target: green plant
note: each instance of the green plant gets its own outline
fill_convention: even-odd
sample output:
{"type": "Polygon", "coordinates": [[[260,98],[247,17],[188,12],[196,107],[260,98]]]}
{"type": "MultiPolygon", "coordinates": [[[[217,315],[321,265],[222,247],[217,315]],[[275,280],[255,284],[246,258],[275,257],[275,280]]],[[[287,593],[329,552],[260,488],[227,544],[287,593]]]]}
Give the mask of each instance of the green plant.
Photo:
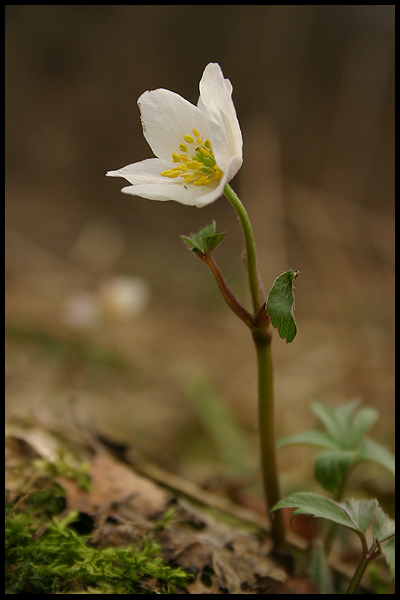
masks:
{"type": "Polygon", "coordinates": [[[295,508],[291,518],[298,514],[306,514],[325,519],[334,524],[343,526],[355,532],[361,540],[362,550],[360,560],[346,593],[356,593],[362,578],[369,564],[379,556],[383,554],[390,569],[393,580],[395,576],[395,524],[378,505],[378,500],[357,500],[353,499],[340,502],[315,494],[304,492],[297,492],[279,501],[272,509],[272,513],[281,508],[295,508]],[[372,540],[368,540],[367,531],[371,529],[372,540]]]}
{"type": "MultiPolygon", "coordinates": [[[[217,232],[215,221],[192,235],[183,237],[189,248],[210,270],[225,301],[234,313],[250,330],[257,356],[259,429],[262,477],[267,509],[274,510],[288,505],[281,498],[276,458],[273,369],[271,348],[272,328],[276,328],[281,338],[292,343],[297,331],[294,315],[294,282],[299,272],[291,269],[278,275],[267,296],[258,271],[256,246],[251,221],[244,205],[229,184],[242,165],[242,135],[232,99],[232,84],[224,77],[219,64],[211,63],[206,66],[199,86],[200,96],[196,107],[171,91],[163,89],[144,92],[138,100],[144,135],[156,157],[107,172],[109,176],[125,178],[130,184],[121,190],[127,194],[159,201],[173,200],[187,206],[205,207],[224,195],[235,210],[243,231],[246,253],[245,265],[253,309],[245,308],[229,287],[212,255],[224,239],[225,233],[217,232]]],[[[386,537],[382,538],[386,517],[375,501],[357,504],[354,500],[343,506],[339,504],[347,476],[358,463],[365,460],[375,461],[394,472],[392,455],[365,435],[377,418],[377,411],[365,407],[356,412],[358,403],[353,401],[337,409],[331,409],[316,402],[312,408],[325,427],[326,432],[316,431],[303,432],[280,441],[280,445],[300,443],[318,446],[325,450],[316,459],[315,476],[322,486],[334,495],[334,500],[322,499],[323,506],[331,509],[320,515],[330,519],[334,527],[342,523],[360,534],[363,544],[363,561],[357,572],[352,591],[356,588],[367,565],[382,551],[388,557],[392,550],[392,532],[385,531],[386,537]],[[375,518],[374,540],[371,548],[367,549],[365,532],[375,518]],[[359,509],[361,521],[355,520],[356,505],[359,509]]],[[[271,522],[271,536],[276,550],[286,549],[285,529],[282,512],[278,511],[271,522]]],[[[328,550],[335,531],[331,527],[326,545],[328,550]]],[[[316,496],[308,495],[313,500],[309,509],[316,511],[316,496]]]]}
{"type": "MultiPolygon", "coordinates": [[[[236,212],[243,230],[246,249],[246,267],[253,308],[251,313],[243,306],[229,288],[211,254],[223,240],[225,233],[216,233],[215,221],[192,236],[184,236],[192,251],[207,265],[214,277],[221,293],[231,310],[249,327],[255,346],[257,357],[260,449],[264,489],[268,508],[272,507],[280,498],[275,439],[273,373],[271,349],[271,326],[277,328],[281,337],[290,343],[297,333],[293,313],[294,301],[292,284],[298,272],[288,270],[276,279],[267,298],[258,272],[256,246],[251,223],[245,207],[229,184],[242,165],[242,135],[232,99],[232,85],[223,75],[221,68],[216,62],[206,65],[199,87],[200,97],[196,107],[177,94],[165,89],[144,92],[138,99],[144,135],[156,157],[107,172],[108,176],[125,178],[131,184],[121,189],[125,193],[161,201],[172,200],[188,206],[205,207],[224,194],[236,212]]],[[[283,520],[279,514],[273,524],[271,534],[276,548],[285,546],[285,530],[283,520]]]]}
{"type": "Polygon", "coordinates": [[[314,469],[315,478],[322,487],[333,494],[335,500],[340,500],[347,479],[353,469],[364,460],[374,462],[385,468],[394,476],[395,472],[395,457],[385,447],[365,435],[378,419],[380,413],[373,407],[360,407],[360,401],[356,399],[333,408],[318,402],[312,403],[312,410],[324,427],[325,431],[315,430],[303,431],[279,440],[277,444],[279,448],[289,445],[300,444],[322,448],[324,451],[317,456],[314,469]]]}

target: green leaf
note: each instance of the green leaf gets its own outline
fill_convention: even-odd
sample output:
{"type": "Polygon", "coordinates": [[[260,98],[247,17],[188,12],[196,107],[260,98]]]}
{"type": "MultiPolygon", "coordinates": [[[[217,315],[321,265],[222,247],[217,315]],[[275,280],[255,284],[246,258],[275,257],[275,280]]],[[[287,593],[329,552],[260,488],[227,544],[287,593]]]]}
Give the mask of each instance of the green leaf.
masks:
{"type": "Polygon", "coordinates": [[[374,541],[377,540],[381,543],[391,538],[395,535],[395,521],[390,518],[384,511],[382,508],[378,508],[376,519],[374,526],[373,537],[374,535],[374,541]]]}
{"type": "Polygon", "coordinates": [[[315,401],[312,405],[312,410],[315,415],[321,422],[333,440],[340,445],[340,442],[342,434],[343,421],[353,413],[357,405],[354,401],[342,405],[342,412],[339,418],[338,414],[338,410],[324,404],[315,401]]]}
{"type": "Polygon", "coordinates": [[[395,538],[392,538],[389,542],[383,545],[381,549],[384,556],[389,567],[391,575],[393,581],[395,581],[395,538]]]}
{"type": "Polygon", "coordinates": [[[358,531],[364,534],[374,518],[378,510],[378,499],[364,500],[351,499],[341,502],[340,504],[346,511],[349,515],[355,526],[358,531]]]}
{"type": "Polygon", "coordinates": [[[324,518],[333,522],[355,530],[354,524],[349,516],[340,504],[330,499],[316,494],[305,492],[297,492],[281,500],[272,508],[271,513],[280,508],[296,508],[291,517],[291,521],[295,514],[308,514],[315,517],[324,518]]]}
{"type": "Polygon", "coordinates": [[[376,541],[380,543],[381,550],[389,567],[393,581],[395,580],[395,522],[380,508],[378,508],[373,532],[374,542],[376,541]]]}
{"type": "Polygon", "coordinates": [[[395,458],[394,454],[370,438],[365,438],[361,443],[355,458],[356,463],[358,463],[366,460],[374,462],[386,468],[394,477],[395,475],[395,458]]]}
{"type": "Polygon", "coordinates": [[[316,459],[314,467],[314,472],[316,480],[321,484],[324,489],[333,493],[339,490],[342,484],[343,477],[351,467],[356,453],[352,451],[335,450],[321,453],[316,459]]]}
{"type": "Polygon", "coordinates": [[[216,224],[214,220],[213,222],[203,228],[197,233],[190,236],[181,236],[184,241],[188,243],[191,248],[195,253],[204,255],[209,254],[221,243],[226,233],[216,233],[216,224]]]}
{"type": "Polygon", "coordinates": [[[355,414],[353,420],[351,424],[351,434],[353,442],[357,446],[359,445],[366,434],[371,428],[379,418],[379,411],[372,407],[365,407],[358,410],[355,414]]]}
{"type": "Polygon", "coordinates": [[[366,407],[356,410],[361,402],[357,399],[351,401],[334,408],[325,405],[318,402],[313,403],[312,408],[313,412],[322,423],[332,438],[342,450],[354,450],[358,447],[366,433],[376,421],[379,415],[378,411],[374,408],[370,407],[366,407]]]}
{"type": "Polygon", "coordinates": [[[294,304],[293,281],[298,276],[298,271],[289,270],[276,278],[269,293],[267,301],[267,314],[271,317],[271,321],[274,328],[278,328],[279,334],[282,339],[286,339],[287,343],[292,342],[296,334],[297,330],[293,312],[294,312],[294,304]]]}
{"type": "MultiPolygon", "coordinates": [[[[340,503],[325,497],[316,494],[304,492],[297,492],[281,500],[272,508],[272,512],[280,508],[296,508],[291,517],[297,514],[309,514],[315,517],[323,518],[353,530],[363,536],[376,515],[378,516],[380,510],[376,499],[368,500],[360,500],[354,499],[346,500],[340,503]]],[[[382,518],[381,516],[382,526],[384,527],[382,518]]]]}
{"type": "Polygon", "coordinates": [[[319,431],[313,430],[299,432],[288,437],[282,438],[277,441],[277,447],[279,448],[288,445],[297,444],[314,446],[330,450],[333,450],[337,448],[337,446],[327,433],[319,431]]]}

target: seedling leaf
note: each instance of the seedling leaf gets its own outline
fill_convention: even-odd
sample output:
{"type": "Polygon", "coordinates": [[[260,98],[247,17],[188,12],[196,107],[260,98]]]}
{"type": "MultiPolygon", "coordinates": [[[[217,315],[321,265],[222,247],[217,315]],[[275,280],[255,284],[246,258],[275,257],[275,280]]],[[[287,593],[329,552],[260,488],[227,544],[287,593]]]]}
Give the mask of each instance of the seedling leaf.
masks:
{"type": "Polygon", "coordinates": [[[382,553],[385,557],[387,563],[389,567],[391,575],[393,581],[395,581],[395,538],[391,538],[389,542],[381,546],[382,553]]]}
{"type": "Polygon", "coordinates": [[[295,444],[315,446],[329,450],[333,450],[337,448],[335,443],[327,433],[320,431],[314,430],[305,431],[296,433],[290,436],[278,440],[277,445],[278,448],[288,445],[295,444]]]}
{"type": "Polygon", "coordinates": [[[298,276],[298,271],[289,270],[276,278],[269,293],[267,301],[267,313],[271,318],[271,322],[274,328],[278,328],[279,334],[282,339],[286,339],[287,343],[292,342],[297,332],[294,316],[294,304],[293,281],[298,276]]]}
{"type": "Polygon", "coordinates": [[[395,535],[395,522],[386,514],[382,508],[379,508],[377,512],[376,519],[374,526],[373,537],[374,535],[374,541],[377,540],[381,543],[391,538],[395,535]]]}
{"type": "Polygon", "coordinates": [[[377,499],[365,500],[350,499],[342,502],[340,504],[347,512],[355,525],[358,531],[364,534],[374,518],[378,510],[378,503],[377,499]]]}
{"type": "Polygon", "coordinates": [[[374,462],[384,467],[395,477],[395,456],[388,450],[370,438],[365,438],[361,443],[355,459],[356,463],[358,463],[367,460],[374,462]]]}
{"type": "Polygon", "coordinates": [[[356,410],[360,403],[358,399],[350,401],[335,408],[330,407],[318,402],[313,402],[312,409],[314,413],[322,423],[332,438],[342,450],[355,450],[360,444],[364,436],[376,421],[379,415],[378,411],[374,408],[370,407],[366,407],[356,410]]]}
{"type": "Polygon", "coordinates": [[[334,450],[321,453],[316,459],[314,469],[315,479],[321,484],[323,488],[330,492],[336,492],[340,487],[344,476],[351,466],[355,456],[355,452],[353,451],[334,450]]]}
{"type": "Polygon", "coordinates": [[[372,407],[363,407],[356,412],[354,416],[353,420],[351,424],[351,435],[353,443],[357,446],[359,445],[366,434],[371,428],[379,418],[379,411],[372,407]]]}
{"type": "Polygon", "coordinates": [[[275,504],[271,511],[272,512],[280,508],[297,508],[292,514],[291,519],[297,514],[308,514],[315,517],[324,518],[338,524],[353,529],[357,529],[350,517],[340,504],[330,499],[313,493],[303,492],[297,492],[281,500],[275,504]]]}

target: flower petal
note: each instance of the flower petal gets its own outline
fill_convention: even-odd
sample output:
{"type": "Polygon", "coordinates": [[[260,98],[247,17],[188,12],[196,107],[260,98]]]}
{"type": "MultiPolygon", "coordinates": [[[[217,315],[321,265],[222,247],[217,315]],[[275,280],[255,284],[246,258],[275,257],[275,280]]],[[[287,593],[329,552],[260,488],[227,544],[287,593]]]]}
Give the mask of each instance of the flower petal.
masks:
{"type": "Polygon", "coordinates": [[[166,201],[173,200],[186,205],[191,206],[202,207],[213,202],[223,195],[223,189],[227,181],[227,173],[221,179],[206,186],[196,186],[192,184],[186,184],[178,183],[174,180],[161,176],[159,172],[172,165],[160,159],[154,158],[128,165],[118,170],[106,172],[108,176],[119,177],[123,177],[133,185],[122,188],[121,191],[127,194],[139,196],[148,199],[160,201],[166,201]]]}
{"type": "MultiPolygon", "coordinates": [[[[232,98],[232,87],[231,83],[228,79],[224,79],[222,71],[220,67],[217,63],[210,63],[205,69],[200,84],[200,95],[198,103],[198,107],[206,114],[210,129],[213,131],[212,138],[213,149],[216,160],[221,169],[225,170],[230,160],[233,156],[239,157],[242,161],[242,145],[243,145],[241,132],[232,98]]],[[[235,161],[239,165],[235,171],[239,170],[241,162],[235,161]]],[[[233,178],[234,173],[229,178],[233,178]]]]}
{"type": "Polygon", "coordinates": [[[166,161],[156,158],[152,158],[131,164],[117,170],[107,172],[105,175],[115,177],[123,177],[130,183],[134,185],[153,183],[167,183],[171,181],[160,175],[161,171],[171,168],[171,160],[166,161]]]}
{"type": "Polygon", "coordinates": [[[204,113],[198,108],[177,94],[166,89],[158,89],[143,93],[138,100],[144,135],[154,154],[161,159],[171,161],[171,155],[179,150],[179,146],[183,141],[183,136],[187,134],[191,135],[193,129],[200,131],[205,138],[209,137],[210,133],[205,120],[204,113]]]}

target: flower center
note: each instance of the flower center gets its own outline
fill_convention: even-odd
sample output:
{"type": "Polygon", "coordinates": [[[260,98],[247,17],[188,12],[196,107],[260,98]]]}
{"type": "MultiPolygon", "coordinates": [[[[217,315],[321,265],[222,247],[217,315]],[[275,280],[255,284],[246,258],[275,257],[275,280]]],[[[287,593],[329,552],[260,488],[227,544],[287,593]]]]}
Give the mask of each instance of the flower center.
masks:
{"type": "Polygon", "coordinates": [[[207,138],[204,142],[197,130],[193,129],[192,131],[195,137],[188,135],[183,136],[184,143],[179,143],[180,154],[176,153],[172,153],[172,160],[177,166],[160,173],[163,177],[175,178],[179,176],[183,178],[182,184],[189,183],[199,186],[208,184],[215,180],[219,179],[224,175],[216,163],[213,153],[211,143],[207,138]],[[188,146],[195,146],[189,153],[188,146]]]}

